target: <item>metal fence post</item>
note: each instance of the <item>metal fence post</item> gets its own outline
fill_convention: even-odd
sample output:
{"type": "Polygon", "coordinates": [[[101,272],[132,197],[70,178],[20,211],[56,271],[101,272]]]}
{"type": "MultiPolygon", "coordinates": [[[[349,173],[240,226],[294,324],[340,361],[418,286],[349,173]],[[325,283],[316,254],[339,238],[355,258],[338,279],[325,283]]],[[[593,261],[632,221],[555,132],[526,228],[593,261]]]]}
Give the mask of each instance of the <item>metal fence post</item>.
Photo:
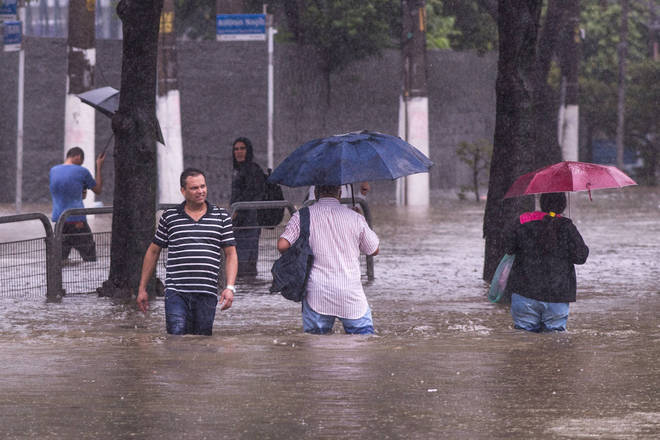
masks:
{"type": "Polygon", "coordinates": [[[52,231],[47,235],[46,242],[46,254],[47,276],[47,299],[50,301],[59,301],[65,294],[62,281],[62,244],[61,225],[58,229],[59,222],[55,224],[55,229],[53,232],[49,222],[48,227],[52,231]]]}
{"type": "MultiPolygon", "coordinates": [[[[356,201],[360,206],[369,227],[372,228],[372,219],[370,211],[367,202],[363,199],[357,199],[356,201]]],[[[374,257],[371,255],[366,255],[366,263],[367,277],[370,281],[375,278],[374,271],[374,257]]]]}
{"type": "Polygon", "coordinates": [[[47,289],[47,300],[58,301],[65,295],[65,291],[62,286],[62,238],[61,234],[58,235],[52,234],[46,238],[46,247],[47,289]]]}

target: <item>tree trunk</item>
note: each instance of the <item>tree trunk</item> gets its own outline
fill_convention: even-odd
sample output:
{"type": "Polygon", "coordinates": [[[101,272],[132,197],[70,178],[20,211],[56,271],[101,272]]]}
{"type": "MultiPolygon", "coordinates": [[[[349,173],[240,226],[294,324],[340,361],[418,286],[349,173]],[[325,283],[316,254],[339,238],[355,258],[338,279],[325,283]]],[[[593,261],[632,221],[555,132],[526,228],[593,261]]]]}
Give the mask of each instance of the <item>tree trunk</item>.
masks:
{"type": "MultiPolygon", "coordinates": [[[[155,116],[157,48],[159,25],[163,0],[121,0],[117,7],[117,13],[123,24],[122,70],[119,108],[112,120],[112,126],[115,137],[115,178],[110,271],[109,278],[102,286],[100,295],[117,298],[130,298],[138,287],[143,256],[153,236],[156,210],[157,171],[156,152],[156,120],[155,116]]],[[[152,294],[154,282],[149,286],[152,294]]]]}
{"type": "Polygon", "coordinates": [[[483,275],[484,280],[490,281],[503,254],[503,232],[522,211],[533,209],[533,199],[529,197],[503,199],[504,195],[516,178],[526,173],[559,160],[560,152],[556,135],[556,107],[553,92],[547,83],[550,61],[556,45],[556,28],[561,21],[557,19],[558,11],[555,2],[549,2],[544,31],[540,34],[540,22],[543,0],[499,0],[498,9],[499,54],[496,87],[496,122],[487,201],[484,219],[485,257],[483,275]]]}

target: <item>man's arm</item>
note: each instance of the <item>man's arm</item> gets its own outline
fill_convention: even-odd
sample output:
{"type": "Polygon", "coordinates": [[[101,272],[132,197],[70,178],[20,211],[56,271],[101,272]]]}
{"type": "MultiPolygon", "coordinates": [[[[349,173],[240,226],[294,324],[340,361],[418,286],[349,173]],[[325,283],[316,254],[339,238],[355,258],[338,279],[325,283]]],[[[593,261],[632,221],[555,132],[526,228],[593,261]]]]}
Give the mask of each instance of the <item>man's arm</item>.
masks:
{"type": "MultiPolygon", "coordinates": [[[[235,246],[229,246],[224,248],[225,258],[225,275],[227,286],[234,286],[237,274],[238,262],[237,254],[235,246]]],[[[233,300],[233,290],[226,288],[223,290],[219,299],[219,303],[221,306],[221,310],[225,310],[231,307],[233,300]]]]}
{"type": "Polygon", "coordinates": [[[162,248],[154,243],[151,243],[146,252],[143,260],[142,269],[138,291],[137,300],[137,304],[142,312],[146,312],[148,309],[148,294],[146,289],[149,281],[154,271],[162,248]]]}
{"type": "Polygon", "coordinates": [[[281,254],[283,253],[290,248],[291,244],[290,243],[287,239],[279,237],[277,244],[277,248],[278,250],[281,254]]]}
{"type": "Polygon", "coordinates": [[[95,178],[96,184],[97,185],[90,189],[96,194],[101,194],[103,182],[102,177],[102,168],[104,161],[106,157],[106,153],[104,152],[96,158],[96,174],[95,178]]]}

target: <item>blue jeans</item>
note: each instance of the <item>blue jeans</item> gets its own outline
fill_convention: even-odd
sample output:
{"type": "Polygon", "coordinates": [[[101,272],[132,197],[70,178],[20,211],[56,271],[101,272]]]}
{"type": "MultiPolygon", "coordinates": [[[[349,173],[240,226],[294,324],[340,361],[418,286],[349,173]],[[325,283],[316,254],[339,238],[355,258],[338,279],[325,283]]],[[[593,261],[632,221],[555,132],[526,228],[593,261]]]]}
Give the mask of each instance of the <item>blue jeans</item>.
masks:
{"type": "Polygon", "coordinates": [[[343,323],[344,331],[348,334],[374,334],[374,329],[371,311],[370,307],[362,317],[355,319],[340,318],[335,316],[319,314],[310,307],[305,299],[302,300],[302,314],[303,328],[304,332],[316,334],[326,334],[332,331],[334,325],[335,319],[339,319],[343,323]]]}
{"type": "Polygon", "coordinates": [[[511,313],[515,328],[534,332],[549,331],[565,331],[569,310],[569,303],[555,303],[540,301],[528,298],[518,294],[514,293],[511,299],[511,313]]]}
{"type": "Polygon", "coordinates": [[[180,335],[188,334],[203,335],[211,335],[218,300],[215,296],[207,294],[186,293],[178,292],[170,289],[166,289],[165,294],[165,307],[166,329],[169,334],[180,335]]]}

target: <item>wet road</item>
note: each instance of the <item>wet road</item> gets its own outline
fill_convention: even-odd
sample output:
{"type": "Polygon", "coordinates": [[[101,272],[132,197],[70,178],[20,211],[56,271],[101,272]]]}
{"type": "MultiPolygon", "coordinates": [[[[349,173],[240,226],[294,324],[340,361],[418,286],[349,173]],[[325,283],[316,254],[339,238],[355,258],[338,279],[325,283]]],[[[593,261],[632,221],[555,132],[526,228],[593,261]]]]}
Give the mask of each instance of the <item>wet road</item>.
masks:
{"type": "Polygon", "coordinates": [[[0,299],[0,438],[280,439],[305,438],[425,439],[430,438],[542,438],[656,439],[660,434],[660,287],[660,196],[657,191],[634,188],[621,191],[595,191],[593,203],[582,194],[572,197],[572,215],[592,252],[586,265],[578,267],[578,302],[572,305],[568,333],[532,335],[512,329],[508,309],[485,300],[486,286],[480,279],[483,255],[481,232],[483,204],[443,200],[428,213],[383,206],[372,207],[376,231],[381,237],[381,253],[376,259],[376,280],[366,287],[379,336],[348,337],[340,333],[329,336],[303,335],[300,331],[299,306],[265,292],[268,285],[240,286],[234,308],[217,315],[213,337],[168,337],[164,331],[162,301],[156,301],[148,317],[128,306],[90,295],[67,297],[60,305],[16,299],[0,299]]]}

